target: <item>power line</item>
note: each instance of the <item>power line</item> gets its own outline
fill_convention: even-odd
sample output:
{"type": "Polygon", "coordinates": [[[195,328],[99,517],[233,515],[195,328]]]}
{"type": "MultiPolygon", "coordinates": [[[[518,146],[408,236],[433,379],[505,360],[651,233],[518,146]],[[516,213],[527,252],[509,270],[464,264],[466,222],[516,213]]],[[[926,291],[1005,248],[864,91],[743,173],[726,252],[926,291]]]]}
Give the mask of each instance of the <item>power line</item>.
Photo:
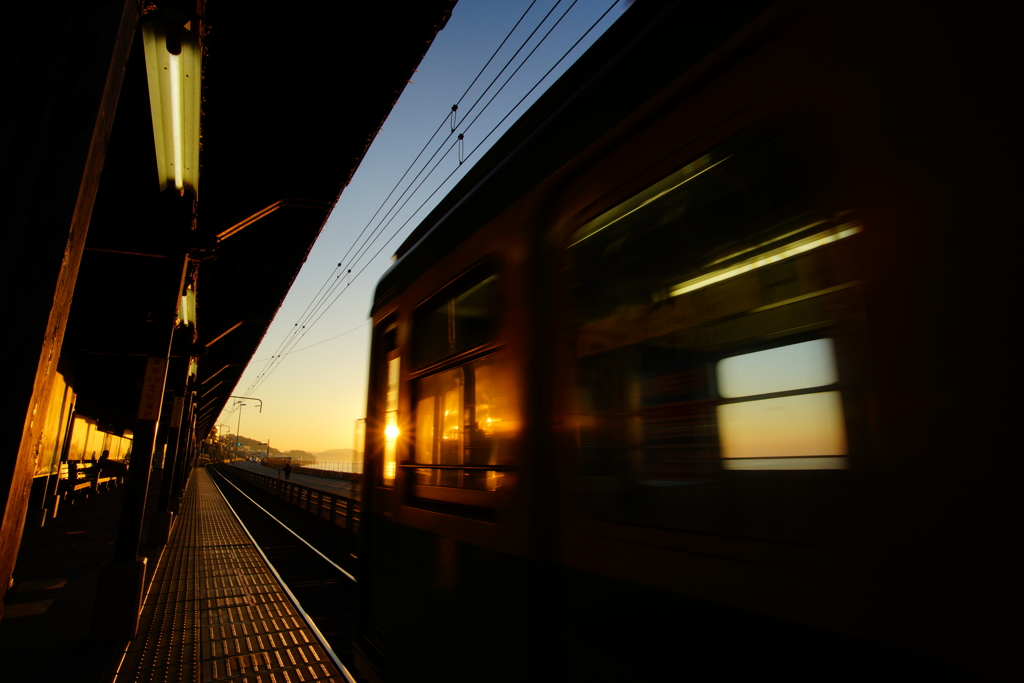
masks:
{"type": "MultiPolygon", "coordinates": [[[[551,73],[579,44],[595,28],[614,7],[616,3],[612,3],[605,11],[570,48],[563,53],[563,54],[527,92],[505,115],[487,134],[473,149],[467,157],[467,159],[475,153],[508,118],[536,89],[551,73]]],[[[383,250],[397,235],[401,233],[402,229],[412,220],[432,197],[448,182],[458,169],[461,166],[462,160],[460,160],[460,166],[457,166],[434,190],[417,208],[403,223],[374,254],[353,277],[346,284],[342,291],[338,292],[330,302],[311,323],[307,321],[307,326],[303,326],[304,328],[311,327],[322,318],[326,312],[340,297],[349,287],[366,269],[383,250]]],[[[562,15],[559,19],[548,31],[538,44],[531,51],[523,61],[502,85],[502,89],[536,50],[539,46],[550,34],[558,24],[572,8],[575,4],[575,0],[566,11],[562,15]]],[[[258,387],[267,376],[260,376],[254,382],[254,387],[258,387]]],[[[352,264],[354,264],[360,255],[366,253],[367,250],[362,247],[355,258],[353,259],[352,264]]],[[[479,113],[470,123],[465,130],[468,130],[479,118],[479,113]]],[[[441,160],[438,160],[438,163],[434,165],[427,177],[429,177],[437,167],[441,160]]],[[[376,237],[373,237],[366,240],[371,244],[376,241],[376,237]]],[[[497,93],[495,93],[484,108],[490,105],[497,93]]],[[[453,149],[449,147],[448,151],[442,156],[442,160],[453,149]]],[[[423,181],[419,184],[413,194],[422,186],[423,181]]],[[[374,234],[379,235],[380,231],[375,229],[374,234]]],[[[511,61],[511,59],[502,70],[502,73],[511,61]]],[[[552,13],[549,11],[547,15],[545,15],[545,19],[552,13]]],[[[531,33],[531,37],[536,33],[536,29],[531,33]]],[[[305,331],[303,331],[300,336],[300,337],[305,335],[305,331]]],[[[494,79],[491,84],[492,85],[498,79],[494,79]]],[[[403,209],[408,200],[401,207],[403,209]]],[[[349,269],[348,273],[351,273],[351,269],[349,269]]],[[[333,289],[328,292],[328,296],[333,289]]],[[[326,295],[321,302],[326,299],[326,295]]],[[[288,355],[287,351],[284,355],[288,355]]],[[[283,358],[283,356],[279,356],[279,358],[283,358]]],[[[477,101],[478,103],[480,98],[479,97],[477,101]]],[[[391,223],[388,220],[388,225],[391,223]]],[[[367,244],[364,241],[364,246],[367,244]]],[[[269,375],[269,372],[264,374],[269,375]]],[[[518,54],[519,50],[515,53],[518,54]]],[[[277,365],[274,366],[276,369],[277,365]]]]}
{"type": "MultiPolygon", "coordinates": [[[[359,330],[366,327],[371,323],[368,321],[357,327],[336,335],[302,348],[293,350],[289,352],[290,354],[299,352],[310,349],[359,330]]],[[[269,358],[259,359],[251,362],[261,362],[270,359],[269,358]]]]}
{"type": "MultiPolygon", "coordinates": [[[[430,172],[425,176],[416,187],[402,203],[401,205],[396,204],[388,213],[395,212],[387,222],[378,224],[378,228],[374,230],[370,237],[360,247],[350,264],[353,265],[358,262],[358,259],[368,251],[376,240],[398,215],[398,214],[408,203],[424,183],[436,169],[440,162],[452,150],[451,146],[442,158],[432,167],[430,172]]],[[[484,106],[466,127],[463,132],[468,131],[479,118],[487,108],[502,91],[519,70],[529,59],[557,26],[572,8],[578,0],[574,0],[536,45],[527,55],[523,60],[494,93],[484,106]]],[[[498,80],[505,71],[512,63],[522,50],[529,42],[558,6],[562,0],[558,0],[552,7],[514,53],[506,62],[502,68],[477,99],[470,108],[469,112],[473,111],[482,99],[498,80]]],[[[411,219],[411,217],[400,226],[399,230],[406,226],[411,219]]],[[[412,215],[415,216],[423,206],[422,203],[412,215]]],[[[449,174],[448,178],[442,181],[441,186],[452,176],[449,174]]],[[[428,198],[433,197],[436,193],[436,189],[428,198]]],[[[391,243],[393,236],[384,244],[391,243]]],[[[459,136],[459,140],[463,139],[464,133],[459,136]]],[[[464,160],[460,158],[459,162],[460,166],[464,160]]],[[[431,157],[431,161],[437,153],[437,152],[431,157]]],[[[405,195],[404,191],[399,200],[405,195]]],[[[379,255],[380,250],[373,256],[379,255]]],[[[414,183],[419,174],[412,181],[414,183]]],[[[360,273],[366,268],[365,267],[358,272],[360,273]]],[[[454,126],[452,132],[456,129],[454,126]]],[[[385,218],[388,216],[385,213],[385,218]]]]}
{"type": "MultiPolygon", "coordinates": [[[[383,209],[420,158],[433,141],[437,134],[444,125],[445,121],[449,120],[447,114],[438,127],[410,165],[382,203],[375,212],[342,258],[339,267],[344,266],[350,273],[352,268],[362,255],[366,252],[379,236],[391,223],[408,202],[410,198],[403,199],[411,188],[413,195],[422,186],[423,180],[413,190],[413,186],[441,150],[442,150],[445,143],[451,136],[458,126],[453,124],[449,133],[430,157],[397,198],[391,208],[386,211],[384,215],[378,223],[376,228],[372,229],[369,236],[360,243],[360,241],[367,230],[383,209]],[[345,262],[354,247],[357,251],[350,261],[345,262]]],[[[482,98],[514,59],[533,36],[539,28],[547,19],[561,1],[557,0],[555,4],[527,37],[513,55],[509,59],[481,95],[473,104],[468,111],[471,112],[476,108],[482,98]]],[[[497,54],[504,45],[515,30],[521,23],[535,3],[531,1],[531,4],[508,33],[498,47],[492,54],[482,69],[478,73],[459,99],[456,105],[453,105],[452,111],[457,110],[458,105],[463,100],[497,54]]],[[[313,309],[304,322],[308,322],[327,298],[339,287],[338,276],[321,298],[318,291],[318,299],[313,309]]],[[[425,176],[424,181],[437,166],[436,162],[430,173],[425,176]]],[[[293,330],[297,332],[300,330],[293,330]]]]}
{"type": "MultiPolygon", "coordinates": [[[[476,147],[473,148],[467,156],[466,160],[475,153],[504,122],[529,96],[551,73],[579,44],[604,18],[615,6],[617,1],[610,6],[605,11],[588,29],[556,62],[530,89],[505,115],[487,134],[476,147]]],[[[353,281],[367,268],[380,253],[401,231],[419,212],[442,187],[448,182],[458,169],[457,166],[417,208],[411,215],[392,235],[385,243],[363,267],[353,278],[353,281]]],[[[555,23],[545,36],[545,39],[547,37],[557,24],[557,22],[555,23]]],[[[467,127],[467,131],[479,117],[476,117],[467,127]]],[[[535,52],[537,46],[539,48],[540,42],[534,49],[535,52]]],[[[563,14],[559,21],[566,15],[563,14]]],[[[574,0],[573,5],[575,4],[575,0],[574,0]]],[[[530,55],[526,58],[528,59],[530,55]]]]}
{"type": "MultiPolygon", "coordinates": [[[[336,267],[321,286],[317,293],[308,304],[296,323],[294,323],[293,327],[285,337],[278,345],[274,352],[269,359],[261,359],[271,361],[270,365],[264,369],[261,375],[265,374],[269,374],[276,365],[273,359],[281,359],[288,354],[288,344],[296,341],[304,336],[305,325],[300,325],[300,323],[307,322],[328,297],[336,290],[342,274],[337,272],[345,266],[345,261],[352,249],[356,246],[374,220],[390,199],[412,169],[428,148],[443,127],[445,122],[449,120],[449,115],[447,114],[437,128],[413,160],[395,185],[356,238],[344,255],[339,261],[336,267]],[[332,283],[325,294],[324,289],[328,283],[332,283]],[[312,305],[313,311],[309,311],[312,305]]],[[[452,108],[453,113],[458,107],[480,77],[491,63],[511,36],[519,26],[537,1],[533,0],[506,35],[484,65],[478,72],[457,102],[452,108]]],[[[377,230],[376,228],[368,239],[371,244],[375,239],[375,234],[377,230]]],[[[422,172],[422,168],[414,179],[410,182],[410,186],[422,172]]],[[[408,190],[408,187],[399,197],[396,204],[408,190]]],[[[427,161],[424,167],[431,162],[436,153],[427,161]]],[[[384,217],[391,213],[390,208],[384,217]]],[[[362,246],[356,251],[361,252],[362,246]]],[[[556,0],[556,5],[562,0],[556,0]]],[[[353,258],[353,262],[358,257],[358,253],[357,256],[353,258]]],[[[351,268],[349,268],[347,273],[351,273],[351,268]]],[[[503,72],[508,63],[502,69],[503,72]]],[[[471,112],[476,103],[470,109],[471,112]]],[[[347,289],[349,283],[347,283],[345,289],[347,289]]]]}
{"type": "MultiPolygon", "coordinates": [[[[362,256],[372,247],[372,245],[378,238],[390,225],[398,215],[401,210],[406,206],[411,199],[422,186],[428,177],[430,177],[439,164],[440,160],[438,160],[424,178],[413,189],[413,185],[430,163],[444,147],[438,147],[418,173],[413,178],[396,200],[393,206],[386,213],[377,226],[356,250],[356,253],[349,262],[345,264],[349,273],[362,256]]],[[[562,0],[558,0],[545,15],[537,25],[530,33],[511,57],[506,62],[470,108],[468,112],[472,112],[487,93],[494,85],[505,71],[513,62],[522,50],[529,42],[558,6],[562,0]]],[[[562,15],[548,31],[542,39],[519,65],[505,80],[484,106],[484,109],[477,113],[466,129],[467,131],[472,125],[500,93],[512,78],[529,58],[544,41],[572,8],[576,4],[575,0],[569,6],[562,15]]],[[[323,303],[338,288],[339,284],[336,279],[332,285],[319,301],[310,314],[310,318],[306,318],[307,325],[311,317],[317,313],[317,311],[323,303]]],[[[378,209],[370,221],[357,238],[356,243],[365,234],[366,229],[376,216],[380,214],[380,210],[394,194],[395,187],[389,194],[384,203],[378,209]]],[[[463,94],[459,102],[468,94],[472,86],[479,78],[488,64],[492,61],[497,52],[497,49],[492,55],[483,69],[476,76],[470,86],[463,94]]],[[[446,138],[446,142],[458,127],[453,124],[451,132],[446,138]]],[[[511,30],[499,46],[498,51],[511,35],[511,30]]],[[[526,15],[526,11],[520,18],[515,25],[518,26],[526,15]]],[[[402,175],[402,180],[408,175],[408,171],[411,170],[412,166],[402,175]]],[[[351,245],[342,260],[348,256],[352,249],[351,245]]],[[[416,155],[418,160],[421,157],[424,150],[421,150],[420,154],[416,155]]],[[[348,282],[343,290],[348,288],[352,281],[348,282]]],[[[530,7],[526,8],[528,12],[534,3],[531,3],[530,7]]],[[[437,132],[436,130],[430,141],[432,141],[437,132]]],[[[451,151],[450,147],[444,156],[451,151]]],[[[403,228],[409,221],[407,220],[403,225],[403,228]]],[[[453,111],[458,107],[453,105],[453,111]]],[[[337,295],[331,302],[337,300],[337,295]]],[[[464,161],[460,158],[460,164],[464,161]]],[[[461,141],[462,136],[458,137],[461,141]]],[[[318,321],[320,316],[316,317],[318,321]]],[[[392,240],[389,238],[388,243],[392,240]]],[[[402,182],[400,178],[399,184],[402,182]]],[[[328,303],[328,308],[331,306],[328,303]]]]}
{"type": "MultiPolygon", "coordinates": [[[[247,393],[256,389],[265,380],[287,355],[309,348],[323,342],[299,349],[294,348],[298,343],[377,257],[447,183],[469,157],[473,156],[519,107],[609,13],[617,3],[612,3],[600,16],[519,100],[452,171],[390,236],[363,266],[341,286],[341,274],[335,275],[341,267],[345,268],[344,275],[350,275],[357,264],[394,220],[452,150],[456,143],[451,145],[409,194],[409,190],[426,168],[426,165],[416,174],[368,237],[359,245],[359,241],[443,127],[448,115],[435,131],[349,248],[337,267],[328,278],[273,355],[268,360],[272,363],[254,380],[247,393]],[[345,259],[351,254],[354,247],[357,251],[346,264],[345,259]]],[[[463,130],[468,131],[575,5],[578,0],[574,0],[501,85],[463,130]]],[[[466,113],[472,112],[559,4],[559,0],[545,15],[466,113]]],[[[535,3],[532,2],[464,92],[459,102],[463,100],[535,3]]],[[[462,122],[452,124],[452,129],[445,141],[466,121],[465,114],[462,122]]],[[[432,162],[443,147],[439,147],[426,163],[432,162]]]]}
{"type": "MultiPolygon", "coordinates": [[[[367,223],[327,279],[321,286],[318,292],[306,307],[302,314],[271,356],[269,365],[263,369],[254,382],[258,382],[262,376],[269,375],[273,370],[289,353],[289,345],[293,347],[304,336],[308,328],[322,317],[322,313],[311,323],[309,322],[327,300],[340,286],[341,275],[338,270],[354,265],[390,224],[408,201],[402,202],[402,199],[437,154],[443,148],[444,140],[397,199],[368,237],[360,243],[362,237],[415,165],[429,147],[450,116],[446,115],[434,132],[367,223]],[[355,247],[356,253],[348,264],[344,261],[355,247]],[[395,214],[388,218],[393,210],[395,214]]],[[[526,9],[465,90],[451,111],[455,112],[460,104],[528,14],[535,4],[535,0],[526,9]]],[[[469,109],[467,113],[472,112],[483,97],[551,14],[561,1],[557,1],[500,70],[497,75],[469,109]]],[[[437,166],[436,162],[430,173],[413,189],[412,194],[416,192],[437,166]]],[[[452,129],[445,140],[449,139],[457,126],[453,122],[452,129]]],[[[335,296],[323,311],[328,309],[339,296],[335,296]]],[[[343,293],[352,282],[348,280],[342,290],[343,293]]],[[[258,384],[254,384],[249,390],[254,390],[258,384]]],[[[347,273],[351,273],[351,268],[347,268],[347,273]]]]}

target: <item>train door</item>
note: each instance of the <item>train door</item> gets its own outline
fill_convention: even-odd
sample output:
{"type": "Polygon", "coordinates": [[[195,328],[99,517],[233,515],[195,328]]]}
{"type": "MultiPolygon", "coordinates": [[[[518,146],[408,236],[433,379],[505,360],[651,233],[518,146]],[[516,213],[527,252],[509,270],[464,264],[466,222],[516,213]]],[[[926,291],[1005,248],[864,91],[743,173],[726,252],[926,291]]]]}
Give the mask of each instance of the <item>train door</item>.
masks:
{"type": "Polygon", "coordinates": [[[395,476],[398,384],[400,367],[397,313],[381,318],[374,327],[371,349],[371,365],[365,425],[363,477],[359,539],[359,573],[357,615],[357,635],[354,641],[358,665],[362,670],[379,671],[382,666],[388,629],[387,615],[391,605],[387,588],[391,581],[393,548],[388,545],[387,511],[395,503],[390,499],[395,476]]]}

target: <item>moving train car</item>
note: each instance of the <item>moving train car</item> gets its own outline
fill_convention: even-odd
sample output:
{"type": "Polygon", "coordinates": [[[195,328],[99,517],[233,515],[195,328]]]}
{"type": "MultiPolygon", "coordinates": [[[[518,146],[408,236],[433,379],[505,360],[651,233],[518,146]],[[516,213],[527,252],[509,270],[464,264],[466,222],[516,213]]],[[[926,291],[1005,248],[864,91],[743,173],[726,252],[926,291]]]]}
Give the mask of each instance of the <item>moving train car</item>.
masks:
{"type": "Polygon", "coordinates": [[[374,295],[357,646],[360,671],[370,680],[632,679],[667,675],[918,675],[994,669],[1010,659],[1011,641],[998,612],[1020,609],[1010,598],[1009,466],[998,392],[1005,379],[1002,291],[1012,267],[1004,236],[1011,224],[1016,131],[1006,104],[1009,64],[997,25],[963,6],[839,3],[671,3],[638,1],[506,134],[402,245],[374,295]]]}

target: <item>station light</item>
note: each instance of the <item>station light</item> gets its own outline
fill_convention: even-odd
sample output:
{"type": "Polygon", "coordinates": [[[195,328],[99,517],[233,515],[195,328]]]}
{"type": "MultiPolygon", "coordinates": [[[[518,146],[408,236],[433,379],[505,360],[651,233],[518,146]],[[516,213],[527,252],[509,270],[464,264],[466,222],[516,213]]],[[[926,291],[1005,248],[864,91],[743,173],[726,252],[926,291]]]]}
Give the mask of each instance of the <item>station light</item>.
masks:
{"type": "Polygon", "coordinates": [[[152,14],[142,26],[158,172],[161,191],[172,187],[181,195],[187,189],[196,192],[198,179],[199,133],[201,93],[201,54],[196,35],[186,27],[175,26],[158,14],[152,14]]]}
{"type": "Polygon", "coordinates": [[[196,291],[190,283],[180,298],[177,320],[178,324],[182,326],[187,326],[196,323],[196,291]]]}

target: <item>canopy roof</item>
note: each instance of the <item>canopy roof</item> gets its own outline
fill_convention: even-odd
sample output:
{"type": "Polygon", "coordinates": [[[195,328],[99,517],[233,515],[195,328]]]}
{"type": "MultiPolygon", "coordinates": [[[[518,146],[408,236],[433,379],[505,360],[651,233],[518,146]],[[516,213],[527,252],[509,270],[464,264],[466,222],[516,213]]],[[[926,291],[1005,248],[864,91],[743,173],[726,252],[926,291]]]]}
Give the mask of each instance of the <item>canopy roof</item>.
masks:
{"type": "Polygon", "coordinates": [[[196,323],[178,329],[172,348],[171,373],[184,372],[191,358],[197,357],[198,437],[205,438],[255,352],[339,196],[435,36],[449,16],[454,0],[425,0],[406,4],[400,13],[388,4],[344,2],[332,3],[277,3],[269,15],[246,3],[211,3],[206,14],[190,26],[202,34],[203,68],[200,171],[194,228],[183,241],[167,197],[159,192],[143,41],[135,39],[128,62],[61,354],[66,371],[72,374],[79,414],[98,419],[103,428],[116,432],[133,429],[142,373],[151,344],[151,322],[171,308],[187,253],[187,281],[196,292],[196,323]]]}

